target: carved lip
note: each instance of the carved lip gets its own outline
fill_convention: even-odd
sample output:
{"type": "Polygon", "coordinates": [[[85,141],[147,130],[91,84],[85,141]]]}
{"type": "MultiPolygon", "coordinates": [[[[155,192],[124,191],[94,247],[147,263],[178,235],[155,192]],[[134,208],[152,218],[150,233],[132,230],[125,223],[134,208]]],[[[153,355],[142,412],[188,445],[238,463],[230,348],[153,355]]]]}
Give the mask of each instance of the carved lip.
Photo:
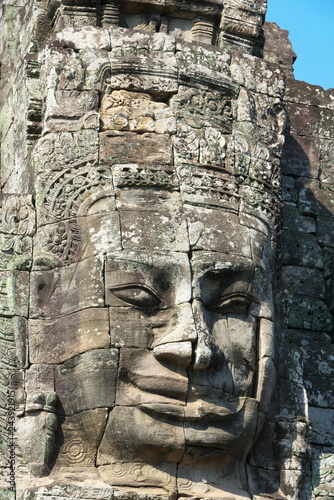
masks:
{"type": "Polygon", "coordinates": [[[164,417],[162,418],[175,421],[179,421],[183,422],[185,417],[184,410],[184,406],[176,404],[158,403],[152,403],[148,404],[141,404],[138,408],[145,413],[155,418],[159,418],[164,417]]]}
{"type": "Polygon", "coordinates": [[[182,402],[185,402],[186,397],[188,390],[188,381],[186,377],[182,380],[172,376],[168,376],[160,377],[160,384],[157,383],[157,378],[155,374],[143,377],[139,374],[128,371],[128,375],[131,383],[137,389],[153,396],[161,396],[165,398],[172,399],[182,402]]]}
{"type": "Polygon", "coordinates": [[[142,404],[138,406],[139,409],[152,417],[162,419],[160,418],[176,421],[180,421],[187,423],[191,426],[192,424],[205,423],[210,425],[214,425],[220,423],[224,420],[232,419],[236,417],[240,410],[232,411],[229,408],[215,405],[210,405],[210,408],[204,409],[202,408],[197,411],[190,411],[186,406],[174,404],[162,403],[152,403],[148,404],[142,404]]]}

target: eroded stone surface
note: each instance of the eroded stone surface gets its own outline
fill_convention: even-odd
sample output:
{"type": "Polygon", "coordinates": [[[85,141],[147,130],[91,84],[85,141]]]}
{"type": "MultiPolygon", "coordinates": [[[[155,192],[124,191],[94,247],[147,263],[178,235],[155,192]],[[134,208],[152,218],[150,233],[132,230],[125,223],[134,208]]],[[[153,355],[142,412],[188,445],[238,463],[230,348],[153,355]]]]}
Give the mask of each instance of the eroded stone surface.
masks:
{"type": "Polygon", "coordinates": [[[310,500],[312,494],[325,498],[332,496],[332,453],[334,438],[330,429],[334,402],[331,390],[334,373],[331,343],[334,281],[333,234],[333,93],[292,79],[294,54],[285,32],[271,24],[263,26],[266,1],[184,2],[151,3],[6,0],[0,14],[1,79],[0,314],[0,496],[7,499],[11,435],[7,416],[17,414],[17,499],[140,500],[280,498],[310,500]],[[309,443],[315,445],[311,477],[309,443]],[[285,177],[281,199],[281,172],[285,177]]]}

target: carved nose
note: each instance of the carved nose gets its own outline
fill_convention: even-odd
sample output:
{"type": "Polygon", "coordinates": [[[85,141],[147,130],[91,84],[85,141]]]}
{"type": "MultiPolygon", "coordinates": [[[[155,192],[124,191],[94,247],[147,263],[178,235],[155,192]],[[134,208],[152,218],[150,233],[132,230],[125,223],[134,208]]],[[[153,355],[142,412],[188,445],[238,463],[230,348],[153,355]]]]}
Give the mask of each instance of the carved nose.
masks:
{"type": "Polygon", "coordinates": [[[164,361],[184,368],[188,367],[191,362],[193,349],[192,348],[192,343],[189,341],[181,341],[179,342],[171,342],[164,344],[156,346],[153,350],[154,356],[160,361],[164,361]]]}

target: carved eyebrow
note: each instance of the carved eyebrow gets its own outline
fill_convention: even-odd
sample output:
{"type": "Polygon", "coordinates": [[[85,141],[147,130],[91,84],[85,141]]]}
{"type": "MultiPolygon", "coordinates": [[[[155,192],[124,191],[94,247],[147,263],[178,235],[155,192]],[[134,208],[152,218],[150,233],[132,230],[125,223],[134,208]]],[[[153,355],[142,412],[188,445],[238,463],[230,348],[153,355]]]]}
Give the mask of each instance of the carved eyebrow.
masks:
{"type": "Polygon", "coordinates": [[[154,289],[147,285],[142,283],[142,282],[135,281],[133,282],[121,283],[113,285],[108,287],[111,291],[126,290],[134,288],[142,289],[142,290],[146,291],[155,295],[159,298],[161,299],[161,298],[154,289]]]}
{"type": "Polygon", "coordinates": [[[255,269],[252,265],[246,266],[241,266],[235,263],[235,265],[217,268],[218,267],[206,269],[202,274],[201,279],[203,280],[207,278],[210,279],[219,281],[220,280],[224,280],[225,283],[229,282],[242,281],[247,281],[251,282],[254,278],[255,273],[255,269]]]}
{"type": "Polygon", "coordinates": [[[248,301],[256,300],[253,293],[253,282],[255,271],[253,267],[245,268],[236,267],[232,268],[218,269],[207,270],[201,277],[201,293],[203,302],[205,305],[214,304],[226,299],[227,300],[235,298],[239,298],[248,301]]]}
{"type": "Polygon", "coordinates": [[[108,277],[110,282],[115,283],[115,285],[109,285],[111,286],[130,285],[134,283],[140,284],[145,284],[146,280],[144,275],[140,273],[134,273],[126,270],[112,271],[106,270],[106,274],[108,277]]]}

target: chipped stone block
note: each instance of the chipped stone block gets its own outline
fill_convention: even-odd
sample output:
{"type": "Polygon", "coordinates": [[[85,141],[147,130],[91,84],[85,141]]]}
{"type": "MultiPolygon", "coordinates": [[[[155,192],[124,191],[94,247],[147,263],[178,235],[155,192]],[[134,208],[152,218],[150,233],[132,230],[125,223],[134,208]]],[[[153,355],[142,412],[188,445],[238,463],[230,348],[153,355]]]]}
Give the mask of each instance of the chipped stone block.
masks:
{"type": "Polygon", "coordinates": [[[100,135],[100,161],[111,164],[132,163],[143,163],[147,165],[156,163],[168,165],[172,164],[172,148],[170,136],[166,135],[149,133],[140,134],[121,132],[117,134],[112,132],[102,132],[100,135]]]}
{"type": "Polygon", "coordinates": [[[102,126],[102,130],[126,130],[139,133],[154,132],[162,134],[167,133],[171,134],[176,132],[176,122],[172,111],[165,103],[153,101],[152,97],[148,94],[123,91],[114,91],[110,94],[105,94],[102,99],[100,110],[102,126]]]}
{"type": "Polygon", "coordinates": [[[55,370],[55,388],[63,411],[67,415],[71,415],[86,410],[97,408],[110,408],[114,406],[115,396],[115,386],[118,363],[118,349],[98,349],[89,351],[74,357],[57,366],[55,370]]]}
{"type": "Polygon", "coordinates": [[[109,31],[100,27],[97,28],[92,26],[82,26],[79,30],[70,26],[68,26],[60,31],[56,32],[55,37],[60,43],[68,46],[75,50],[96,49],[111,50],[109,31]]]}
{"type": "Polygon", "coordinates": [[[104,290],[102,273],[103,265],[103,261],[99,258],[92,258],[61,268],[57,268],[53,270],[37,271],[31,272],[30,314],[32,318],[55,318],[90,307],[104,307],[104,290]]]}
{"type": "MultiPolygon", "coordinates": [[[[290,70],[296,58],[296,54],[293,50],[292,45],[288,37],[289,32],[280,28],[276,23],[266,22],[263,27],[265,34],[265,44],[264,59],[274,63],[279,64],[286,69],[290,70]],[[279,47],[279,54],[277,51],[277,47],[279,47]]],[[[295,92],[299,92],[295,88],[294,88],[295,92]]]]}
{"type": "Polygon", "coordinates": [[[312,105],[322,107],[333,108],[333,103],[331,97],[331,89],[325,90],[320,86],[310,84],[304,81],[296,80],[289,78],[288,83],[286,90],[286,98],[290,101],[300,104],[312,105]]]}
{"type": "Polygon", "coordinates": [[[60,363],[66,360],[84,352],[99,348],[106,348],[110,346],[108,309],[102,308],[89,308],[51,320],[30,319],[29,325],[30,361],[33,363],[60,363]]]}

